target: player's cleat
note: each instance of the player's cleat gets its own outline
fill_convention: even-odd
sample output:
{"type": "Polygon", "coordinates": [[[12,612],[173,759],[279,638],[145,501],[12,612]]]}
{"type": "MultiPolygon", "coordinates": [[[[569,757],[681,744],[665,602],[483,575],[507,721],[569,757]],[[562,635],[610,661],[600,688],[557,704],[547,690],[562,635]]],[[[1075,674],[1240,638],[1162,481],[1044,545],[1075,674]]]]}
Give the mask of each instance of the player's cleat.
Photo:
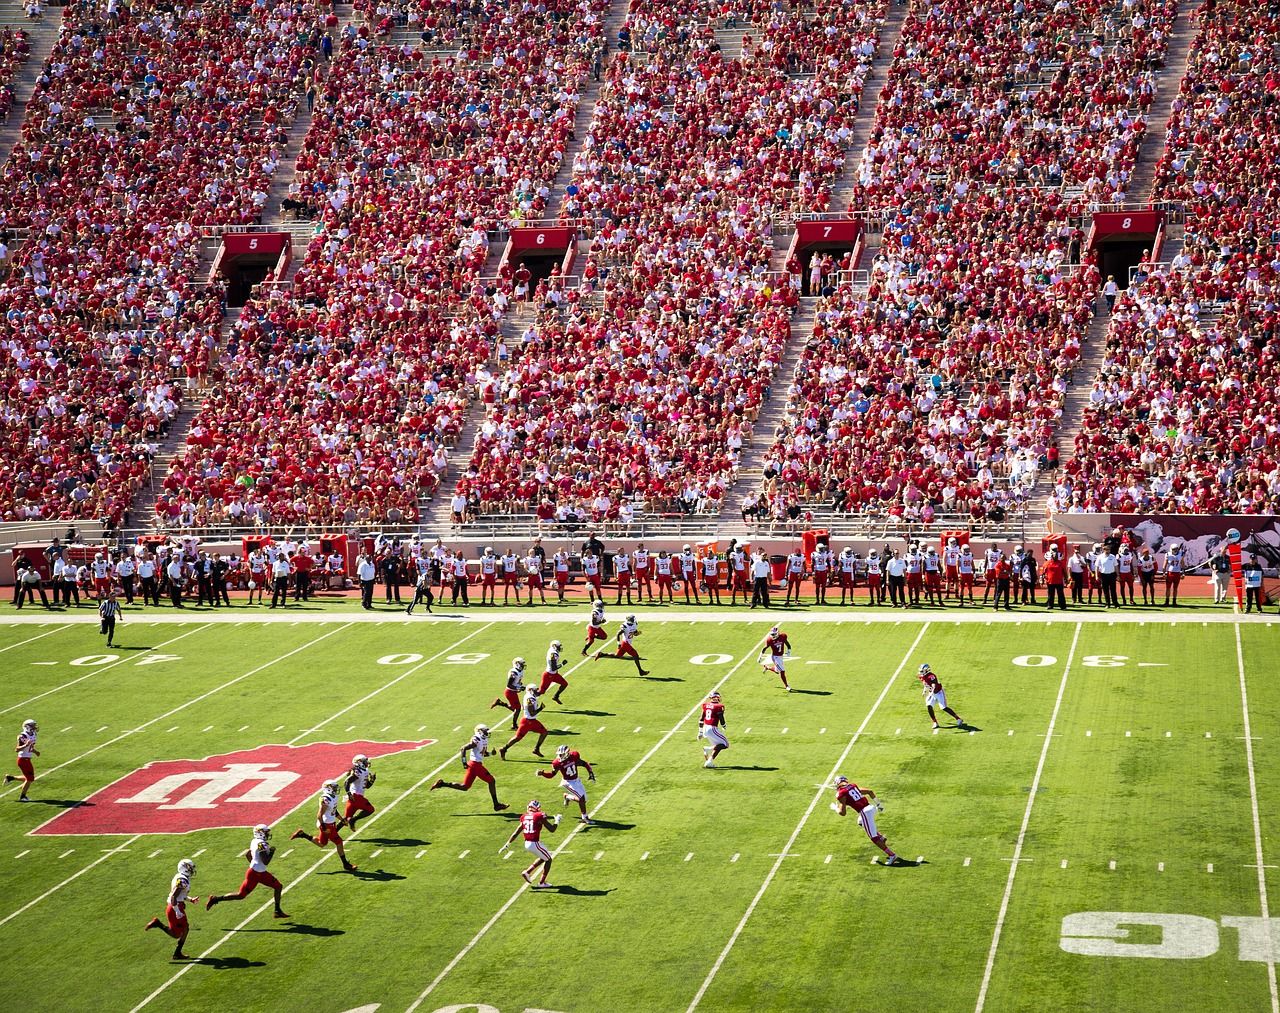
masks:
{"type": "Polygon", "coordinates": [[[507,804],[498,803],[494,807],[494,811],[496,812],[505,811],[511,807],[507,804]]]}
{"type": "Polygon", "coordinates": [[[537,750],[532,751],[532,755],[541,758],[545,758],[544,754],[537,750]]]}
{"type": "Polygon", "coordinates": [[[219,898],[211,894],[207,899],[206,904],[206,910],[211,910],[213,906],[217,903],[219,898]]]}
{"type": "Polygon", "coordinates": [[[501,747],[498,752],[501,760],[505,761],[506,757],[505,753],[506,751],[505,747],[501,747]]]}
{"type": "Polygon", "coordinates": [[[645,670],[641,669],[639,673],[642,676],[647,676],[651,674],[649,670],[645,670]]]}
{"type": "Polygon", "coordinates": [[[596,652],[594,656],[593,655],[593,660],[598,662],[601,658],[601,652],[596,652]]]}
{"type": "Polygon", "coordinates": [[[284,919],[290,917],[289,915],[281,910],[277,910],[273,912],[273,917],[279,919],[284,919]]]}
{"type": "Polygon", "coordinates": [[[343,865],[344,870],[348,872],[354,872],[358,870],[357,866],[348,862],[344,862],[343,865]]]}
{"type": "Polygon", "coordinates": [[[26,795],[20,795],[17,800],[18,802],[23,803],[29,802],[30,800],[26,795]]]}
{"type": "Polygon", "coordinates": [[[290,840],[296,840],[306,836],[305,832],[301,829],[297,829],[290,835],[290,840]]]}
{"type": "Polygon", "coordinates": [[[704,768],[711,769],[715,769],[715,762],[711,759],[707,759],[704,763],[704,768]]]}
{"type": "Polygon", "coordinates": [[[521,873],[522,877],[526,882],[532,886],[533,882],[530,877],[530,873],[527,871],[522,871],[521,873]]]}
{"type": "Polygon", "coordinates": [[[162,924],[158,918],[154,917],[144,926],[144,931],[161,927],[162,924]]]}
{"type": "Polygon", "coordinates": [[[592,821],[589,817],[585,815],[581,815],[578,821],[584,825],[592,825],[592,821]]]}
{"type": "Polygon", "coordinates": [[[895,855],[891,855],[886,858],[885,863],[886,866],[892,866],[900,863],[901,859],[895,855]]]}
{"type": "Polygon", "coordinates": [[[445,783],[443,779],[439,777],[428,790],[432,791],[436,790],[444,785],[445,783]]]}
{"type": "Polygon", "coordinates": [[[932,727],[935,731],[936,730],[940,727],[936,721],[932,723],[932,727]]]}
{"type": "Polygon", "coordinates": [[[551,884],[547,882],[540,882],[532,885],[534,889],[554,889],[555,887],[551,884]]]}
{"type": "Polygon", "coordinates": [[[562,807],[566,807],[569,805],[571,798],[568,794],[562,796],[562,807]]]}
{"type": "Polygon", "coordinates": [[[792,692],[792,688],[789,685],[784,687],[786,692],[788,693],[792,692]]]}
{"type": "Polygon", "coordinates": [[[3,783],[7,785],[17,780],[17,776],[10,774],[4,775],[4,779],[3,783]]]}

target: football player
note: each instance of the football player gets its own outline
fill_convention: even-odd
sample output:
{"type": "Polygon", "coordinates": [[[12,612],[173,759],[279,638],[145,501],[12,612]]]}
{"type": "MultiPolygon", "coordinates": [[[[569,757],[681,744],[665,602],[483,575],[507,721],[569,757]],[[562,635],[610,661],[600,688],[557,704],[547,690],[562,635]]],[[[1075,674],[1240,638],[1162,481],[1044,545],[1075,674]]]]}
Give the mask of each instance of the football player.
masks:
{"type": "Polygon", "coordinates": [[[541,747],[548,733],[546,728],[536,717],[544,707],[540,702],[538,688],[530,686],[526,690],[516,734],[502,747],[498,751],[500,758],[505,761],[507,750],[520,741],[531,732],[537,733],[539,737],[532,752],[534,756],[542,757],[541,747]]]}
{"type": "Polygon", "coordinates": [[[289,918],[281,906],[283,886],[277,878],[268,871],[268,866],[275,853],[275,848],[270,844],[271,828],[263,823],[254,827],[249,849],[244,852],[244,856],[250,863],[244,880],[238,892],[234,894],[216,895],[210,894],[206,903],[206,910],[210,909],[218,903],[243,900],[251,894],[258,885],[270,886],[274,893],[274,918],[289,918]]]}
{"type": "MultiPolygon", "coordinates": [[[[501,697],[496,698],[491,704],[491,709],[502,707],[510,710],[512,715],[512,730],[516,728],[518,716],[520,711],[520,694],[524,688],[523,679],[525,671],[525,660],[521,657],[515,657],[507,676],[506,686],[501,697]]],[[[558,645],[558,641],[552,645],[558,645]]]]}
{"type": "Polygon", "coordinates": [[[1178,606],[1178,591],[1184,568],[1184,550],[1181,544],[1174,542],[1169,547],[1166,554],[1164,574],[1165,578],[1165,587],[1164,606],[1178,606]]]}
{"type": "Polygon", "coordinates": [[[962,718],[951,708],[947,704],[945,692],[937,676],[931,669],[929,663],[924,663],[919,666],[918,679],[922,682],[927,711],[932,722],[932,727],[937,730],[939,727],[934,708],[938,707],[955,719],[957,728],[962,728],[965,724],[962,718]]]}
{"type": "Polygon", "coordinates": [[[720,693],[713,691],[702,706],[698,727],[698,739],[703,742],[704,768],[714,768],[716,756],[730,747],[724,729],[726,725],[725,712],[720,693]]]}
{"type": "Polygon", "coordinates": [[[875,792],[868,789],[861,789],[846,777],[842,775],[837,777],[835,784],[836,800],[831,807],[839,816],[844,816],[850,807],[854,810],[862,827],[872,841],[886,856],[885,865],[895,865],[901,861],[888,845],[883,835],[878,832],[875,820],[875,813],[881,808],[879,803],[872,804],[876,797],[875,792]]]}
{"type": "Polygon", "coordinates": [[[189,958],[183,951],[183,945],[189,933],[189,924],[185,908],[186,902],[198,903],[199,897],[190,894],[191,883],[196,870],[195,862],[189,858],[184,858],[178,862],[177,872],[172,881],[166,904],[165,916],[167,923],[155,916],[145,925],[145,930],[157,928],[178,942],[171,959],[184,960],[189,958]]]}
{"type": "Polygon", "coordinates": [[[343,777],[343,786],[347,799],[343,816],[349,828],[354,832],[357,820],[374,812],[375,808],[366,798],[366,791],[376,783],[376,773],[371,770],[369,758],[361,753],[353,757],[351,767],[343,777]]]}
{"type": "Polygon", "coordinates": [[[537,800],[531,800],[525,812],[521,817],[517,826],[500,850],[499,854],[505,854],[518,835],[523,834],[525,850],[535,857],[533,863],[522,872],[522,878],[535,889],[551,888],[547,880],[553,859],[551,854],[540,841],[540,833],[544,828],[553,834],[559,826],[560,816],[552,818],[546,816],[537,800]],[[542,873],[538,882],[534,883],[530,876],[542,865],[542,873]]]}
{"type": "Polygon", "coordinates": [[[38,735],[38,723],[33,719],[28,719],[23,722],[22,728],[17,737],[15,750],[17,759],[17,765],[21,775],[6,774],[3,781],[6,785],[18,780],[23,782],[18,801],[27,803],[29,789],[35,778],[35,774],[32,759],[41,755],[36,746],[38,735]]]}
{"type": "Polygon", "coordinates": [[[337,779],[330,779],[323,782],[319,798],[316,822],[318,833],[315,837],[301,829],[295,830],[291,836],[291,840],[303,839],[323,849],[331,840],[340,857],[344,870],[350,872],[355,872],[358,868],[349,862],[345,853],[345,847],[338,830],[347,822],[337,814],[337,808],[340,798],[340,787],[337,779]]]}
{"type": "Polygon", "coordinates": [[[769,662],[762,662],[762,667],[764,671],[773,673],[779,676],[786,692],[792,692],[785,671],[785,658],[792,653],[792,646],[786,633],[782,633],[779,626],[773,626],[766,637],[765,649],[769,656],[769,662]]]}
{"type": "Polygon", "coordinates": [[[593,659],[598,661],[602,656],[617,659],[629,658],[633,660],[639,675],[644,676],[650,674],[648,670],[642,669],[640,657],[632,644],[632,640],[640,635],[636,618],[634,614],[627,616],[621,626],[617,635],[618,648],[616,653],[606,654],[602,651],[597,651],[593,659]]]}
{"type": "Polygon", "coordinates": [[[604,641],[608,639],[604,629],[605,621],[604,602],[597,598],[594,602],[587,629],[587,639],[582,649],[581,655],[585,657],[593,644],[597,639],[604,641]]]}
{"type": "Polygon", "coordinates": [[[538,770],[536,775],[550,779],[558,775],[562,778],[560,786],[564,790],[563,801],[566,806],[571,802],[576,802],[580,810],[580,821],[585,824],[591,823],[588,815],[586,792],[580,778],[578,767],[586,768],[589,781],[595,782],[595,775],[592,766],[576,751],[571,749],[566,745],[560,745],[556,751],[556,757],[549,771],[538,770]]]}
{"type": "MultiPolygon", "coordinates": [[[[559,640],[551,641],[546,657],[546,666],[538,687],[539,695],[544,695],[553,683],[559,687],[552,698],[554,702],[561,703],[561,694],[568,684],[561,671],[564,664],[560,656],[562,649],[562,644],[559,640]]],[[[513,729],[515,726],[515,719],[513,714],[513,729]]]]}
{"type": "Polygon", "coordinates": [[[433,791],[443,787],[466,792],[477,778],[487,784],[495,812],[507,810],[509,806],[500,802],[497,796],[495,779],[482,762],[485,757],[493,755],[494,751],[489,748],[490,730],[487,725],[481,724],[475,726],[473,737],[460,749],[460,756],[466,772],[462,783],[445,782],[442,778],[436,780],[429,790],[433,791]]]}

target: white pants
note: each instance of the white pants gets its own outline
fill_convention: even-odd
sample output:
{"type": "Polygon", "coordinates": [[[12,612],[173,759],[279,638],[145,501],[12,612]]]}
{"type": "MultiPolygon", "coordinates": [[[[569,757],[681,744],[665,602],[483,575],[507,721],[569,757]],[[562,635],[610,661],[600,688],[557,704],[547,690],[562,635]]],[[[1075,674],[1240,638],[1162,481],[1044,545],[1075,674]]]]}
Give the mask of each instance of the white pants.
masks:
{"type": "Polygon", "coordinates": [[[874,804],[868,806],[858,813],[858,818],[864,830],[869,838],[873,840],[878,836],[878,832],[875,820],[875,811],[874,804]]]}
{"type": "Polygon", "coordinates": [[[945,710],[947,706],[946,696],[944,689],[939,691],[927,694],[925,702],[927,707],[937,707],[945,710]]]}
{"type": "Polygon", "coordinates": [[[727,748],[729,744],[727,738],[719,728],[715,726],[707,725],[703,727],[703,734],[704,738],[710,747],[718,747],[727,748]]]}
{"type": "Polygon", "coordinates": [[[777,673],[781,674],[785,672],[785,656],[781,655],[773,655],[770,659],[770,665],[777,673]]]}
{"type": "Polygon", "coordinates": [[[525,850],[537,859],[549,862],[552,857],[548,850],[538,841],[526,840],[524,843],[525,850]]]}
{"type": "Polygon", "coordinates": [[[571,794],[581,801],[586,801],[586,793],[583,785],[580,779],[575,779],[571,780],[562,780],[560,786],[566,793],[571,794]]]}

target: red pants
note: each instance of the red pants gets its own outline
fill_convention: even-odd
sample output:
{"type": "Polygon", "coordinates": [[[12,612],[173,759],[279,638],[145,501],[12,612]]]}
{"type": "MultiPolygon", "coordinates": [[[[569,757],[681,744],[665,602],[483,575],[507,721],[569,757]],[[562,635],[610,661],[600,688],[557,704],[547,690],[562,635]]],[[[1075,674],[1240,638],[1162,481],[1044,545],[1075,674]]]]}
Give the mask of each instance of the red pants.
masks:
{"type": "Polygon", "coordinates": [[[617,575],[617,585],[620,590],[625,589],[629,589],[631,585],[631,575],[629,570],[625,572],[619,572],[617,575]]]}
{"type": "Polygon", "coordinates": [[[555,580],[558,588],[563,591],[569,585],[569,574],[566,572],[561,572],[557,571],[555,575],[555,580]]]}
{"type": "Polygon", "coordinates": [[[166,914],[169,930],[176,936],[180,936],[184,935],[188,932],[189,926],[188,920],[185,914],[185,910],[179,911],[172,906],[167,904],[166,907],[166,914]]]}
{"type": "Polygon", "coordinates": [[[539,689],[539,695],[545,694],[551,685],[557,685],[561,687],[567,688],[567,680],[558,673],[544,672],[542,678],[539,689]]]}
{"type": "Polygon", "coordinates": [[[543,585],[543,581],[541,575],[537,573],[529,573],[527,584],[530,589],[542,589],[543,585]]]}
{"type": "Polygon", "coordinates": [[[482,577],[482,588],[494,588],[496,584],[496,574],[484,574],[482,577]]]}
{"type": "Polygon", "coordinates": [[[617,652],[617,657],[622,658],[622,657],[639,658],[638,654],[634,647],[629,642],[619,641],[617,652]]]}
{"type": "Polygon", "coordinates": [[[251,868],[247,871],[237,896],[241,899],[249,895],[259,885],[266,886],[274,890],[282,890],[284,885],[268,871],[258,872],[251,868]]]}
{"type": "Polygon", "coordinates": [[[463,790],[467,790],[478,779],[490,785],[494,784],[494,777],[481,762],[472,761],[467,764],[466,773],[462,785],[463,790]]]}
{"type": "Polygon", "coordinates": [[[518,726],[516,735],[513,741],[520,741],[526,734],[533,733],[544,735],[548,732],[543,724],[536,719],[523,718],[520,722],[518,726]]]}
{"type": "Polygon", "coordinates": [[[357,812],[368,814],[372,814],[375,810],[374,806],[362,795],[352,795],[348,797],[343,817],[349,821],[357,812]]]}
{"type": "Polygon", "coordinates": [[[878,574],[870,574],[867,579],[868,587],[872,593],[877,593],[882,583],[882,575],[878,574]]]}
{"type": "Polygon", "coordinates": [[[518,711],[520,708],[520,702],[518,692],[508,688],[503,690],[503,698],[513,711],[518,711]]]}
{"type": "Polygon", "coordinates": [[[35,779],[35,773],[31,758],[23,757],[17,758],[17,765],[27,782],[33,782],[35,779]]]}
{"type": "Polygon", "coordinates": [[[592,588],[598,598],[602,593],[600,575],[596,574],[594,575],[585,575],[585,582],[592,588]]]}
{"type": "Polygon", "coordinates": [[[322,847],[331,841],[337,842],[341,842],[338,825],[337,823],[331,824],[321,823],[316,839],[316,843],[322,847]]]}

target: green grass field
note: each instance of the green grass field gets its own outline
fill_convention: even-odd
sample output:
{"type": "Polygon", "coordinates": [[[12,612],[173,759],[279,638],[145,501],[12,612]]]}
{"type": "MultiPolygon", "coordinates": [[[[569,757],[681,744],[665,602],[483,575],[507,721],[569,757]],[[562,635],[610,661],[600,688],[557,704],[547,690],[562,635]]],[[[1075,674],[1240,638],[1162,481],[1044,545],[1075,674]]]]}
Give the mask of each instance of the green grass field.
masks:
{"type": "MultiPolygon", "coordinates": [[[[622,661],[587,662],[571,671],[564,705],[549,708],[547,753],[566,742],[597,767],[590,803],[597,825],[580,830],[524,741],[490,766],[510,813],[493,814],[483,784],[466,794],[427,790],[436,777],[459,773],[457,750],[480,720],[505,741],[503,712],[487,709],[516,653],[539,673],[548,640],[559,637],[575,660],[583,637],[581,612],[478,613],[460,619],[354,622],[338,613],[268,623],[248,611],[178,623],[132,614],[111,651],[90,623],[0,623],[0,731],[14,736],[25,717],[41,722],[39,777],[25,806],[12,785],[0,790],[0,944],[6,954],[0,1007],[48,1010],[134,1009],[515,1011],[848,1010],[924,1011],[1167,1010],[1191,997],[1205,1010],[1276,1010],[1273,946],[1258,919],[1280,895],[1273,841],[1280,828],[1280,656],[1270,622],[1202,621],[1202,614],[1080,621],[1073,617],[910,616],[786,617],[795,648],[790,695],[756,661],[770,618],[639,610],[650,680],[622,661]],[[105,787],[156,761],[195,760],[271,744],[436,741],[374,760],[378,813],[347,840],[358,874],[288,832],[312,824],[314,796],[278,820],[272,871],[285,882],[288,920],[272,920],[268,891],[214,909],[191,905],[190,965],[170,962],[171,940],[141,927],[162,909],[177,859],[196,855],[195,894],[234,892],[242,880],[247,828],[141,834],[159,805],[121,802],[105,787]],[[524,854],[498,856],[518,811],[533,797],[567,818],[548,843],[558,851],[547,893],[523,888],[524,854]],[[836,771],[883,795],[880,829],[908,864],[887,868],[854,819],[829,811],[836,771]],[[695,708],[714,686],[724,694],[731,747],[715,770],[702,769],[695,708]],[[930,661],[969,728],[931,731],[914,674],[930,661]],[[30,833],[55,817],[121,820],[112,836],[30,833]]],[[[245,827],[230,794],[204,812],[213,821],[245,827]]]]}

